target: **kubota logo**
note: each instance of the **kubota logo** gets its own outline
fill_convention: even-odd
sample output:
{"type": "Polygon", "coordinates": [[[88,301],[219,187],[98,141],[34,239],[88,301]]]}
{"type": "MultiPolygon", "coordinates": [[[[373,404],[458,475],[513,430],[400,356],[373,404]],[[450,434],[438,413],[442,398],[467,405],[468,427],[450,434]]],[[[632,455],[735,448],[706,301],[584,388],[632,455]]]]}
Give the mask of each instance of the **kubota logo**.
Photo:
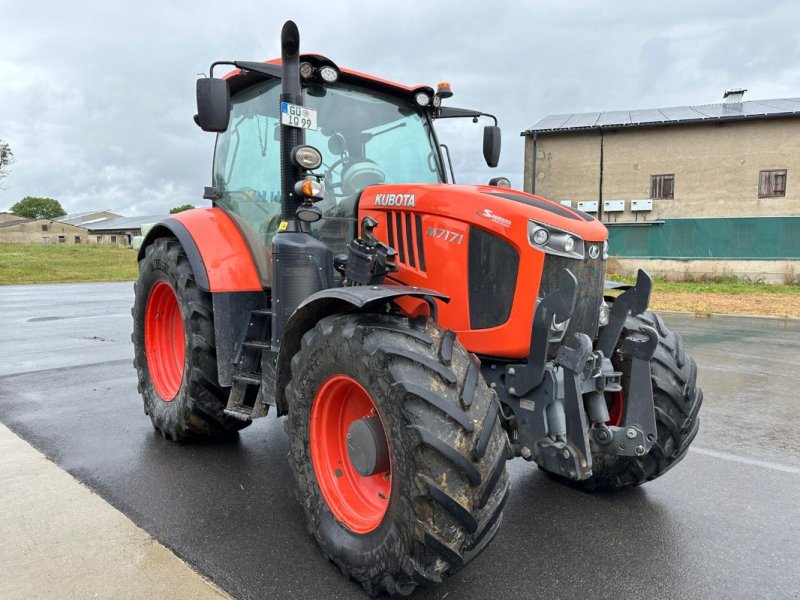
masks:
{"type": "Polygon", "coordinates": [[[376,195],[374,204],[377,206],[400,207],[415,207],[415,194],[395,194],[391,193],[389,194],[381,193],[376,195]]]}
{"type": "Polygon", "coordinates": [[[489,209],[484,209],[476,214],[480,215],[479,216],[491,219],[494,222],[505,227],[510,227],[512,222],[508,219],[499,216],[495,214],[489,209]]]}

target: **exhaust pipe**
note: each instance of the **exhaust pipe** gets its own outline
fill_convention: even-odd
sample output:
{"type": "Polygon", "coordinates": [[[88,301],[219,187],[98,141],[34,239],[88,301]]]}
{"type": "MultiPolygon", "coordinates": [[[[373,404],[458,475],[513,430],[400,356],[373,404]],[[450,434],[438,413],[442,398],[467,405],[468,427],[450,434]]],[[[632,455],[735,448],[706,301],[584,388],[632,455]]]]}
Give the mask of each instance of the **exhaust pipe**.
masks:
{"type": "MultiPolygon", "coordinates": [[[[304,129],[281,124],[280,129],[281,201],[281,226],[272,239],[272,304],[271,346],[274,353],[279,350],[284,330],[289,319],[300,304],[307,298],[318,291],[334,286],[332,251],[326,245],[309,234],[309,225],[297,219],[296,212],[302,201],[294,192],[294,184],[303,177],[303,171],[292,163],[290,156],[292,148],[305,143],[304,129]]],[[[299,33],[295,22],[287,21],[282,28],[281,37],[282,83],[280,101],[302,106],[303,102],[299,66],[299,33]]]]}
{"type": "MultiPolygon", "coordinates": [[[[294,192],[294,184],[300,179],[301,175],[299,168],[293,165],[290,158],[291,149],[304,143],[304,130],[281,124],[280,129],[281,202],[281,220],[291,222],[296,219],[296,211],[300,203],[294,192]]],[[[285,102],[297,105],[303,105],[300,75],[299,70],[299,56],[300,38],[297,26],[293,21],[289,20],[283,26],[281,33],[282,87],[280,98],[281,103],[285,102]]]]}

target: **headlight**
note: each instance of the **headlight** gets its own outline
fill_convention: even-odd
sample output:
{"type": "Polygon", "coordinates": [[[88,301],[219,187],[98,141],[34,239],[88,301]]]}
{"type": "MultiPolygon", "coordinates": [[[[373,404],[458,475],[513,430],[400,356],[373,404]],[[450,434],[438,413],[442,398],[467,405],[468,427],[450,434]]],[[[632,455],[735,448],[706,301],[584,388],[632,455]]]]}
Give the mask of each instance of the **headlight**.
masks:
{"type": "Polygon", "coordinates": [[[543,228],[538,228],[534,230],[531,239],[535,245],[544,245],[548,241],[550,236],[548,231],[543,228]]]}
{"type": "Polygon", "coordinates": [[[308,79],[312,77],[315,70],[314,66],[310,63],[306,62],[301,62],[299,68],[300,75],[304,79],[308,79]]]}
{"type": "Polygon", "coordinates": [[[528,234],[529,240],[532,246],[546,253],[570,258],[583,259],[585,255],[585,244],[583,239],[579,236],[547,224],[539,223],[529,219],[528,226],[528,234]]]}
{"type": "Polygon", "coordinates": [[[427,93],[423,92],[418,92],[415,96],[416,103],[420,106],[426,106],[431,102],[430,97],[427,93]]]}
{"type": "Polygon", "coordinates": [[[334,67],[330,66],[324,66],[319,69],[319,74],[322,79],[327,83],[331,83],[335,82],[338,78],[338,72],[334,67]]]}
{"type": "Polygon", "coordinates": [[[301,145],[292,149],[290,156],[291,160],[295,165],[311,170],[318,168],[322,162],[322,158],[320,152],[314,147],[307,145],[301,145]]]}

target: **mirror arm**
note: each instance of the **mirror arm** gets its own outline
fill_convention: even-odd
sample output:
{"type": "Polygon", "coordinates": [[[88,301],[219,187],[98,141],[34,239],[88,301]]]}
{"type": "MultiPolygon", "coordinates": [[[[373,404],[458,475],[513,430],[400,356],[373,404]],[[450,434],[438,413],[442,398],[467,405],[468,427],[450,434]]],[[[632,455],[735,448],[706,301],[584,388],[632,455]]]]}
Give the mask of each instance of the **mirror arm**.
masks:
{"type": "Polygon", "coordinates": [[[237,64],[233,61],[215,61],[217,62],[213,62],[210,66],[209,73],[209,77],[213,78],[214,76],[214,68],[219,65],[237,66],[235,65],[237,64]]]}
{"type": "Polygon", "coordinates": [[[490,118],[494,121],[494,125],[498,126],[498,121],[495,115],[478,111],[446,106],[448,107],[442,107],[431,116],[435,119],[454,118],[473,118],[486,117],[490,118]]]}
{"type": "Polygon", "coordinates": [[[446,155],[447,161],[449,168],[450,184],[456,184],[454,173],[452,162],[451,160],[449,147],[445,144],[441,143],[440,148],[444,150],[444,154],[446,155]]]}

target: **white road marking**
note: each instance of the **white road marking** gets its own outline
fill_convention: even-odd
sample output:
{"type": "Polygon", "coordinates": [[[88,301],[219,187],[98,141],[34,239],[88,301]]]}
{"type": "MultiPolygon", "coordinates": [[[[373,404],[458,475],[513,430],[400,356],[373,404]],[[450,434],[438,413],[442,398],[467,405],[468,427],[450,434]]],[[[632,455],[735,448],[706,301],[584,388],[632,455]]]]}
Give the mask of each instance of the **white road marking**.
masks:
{"type": "Polygon", "coordinates": [[[754,459],[719,451],[691,446],[690,451],[700,454],[731,461],[788,473],[800,475],[800,468],[793,467],[772,462],[754,459]]]}

